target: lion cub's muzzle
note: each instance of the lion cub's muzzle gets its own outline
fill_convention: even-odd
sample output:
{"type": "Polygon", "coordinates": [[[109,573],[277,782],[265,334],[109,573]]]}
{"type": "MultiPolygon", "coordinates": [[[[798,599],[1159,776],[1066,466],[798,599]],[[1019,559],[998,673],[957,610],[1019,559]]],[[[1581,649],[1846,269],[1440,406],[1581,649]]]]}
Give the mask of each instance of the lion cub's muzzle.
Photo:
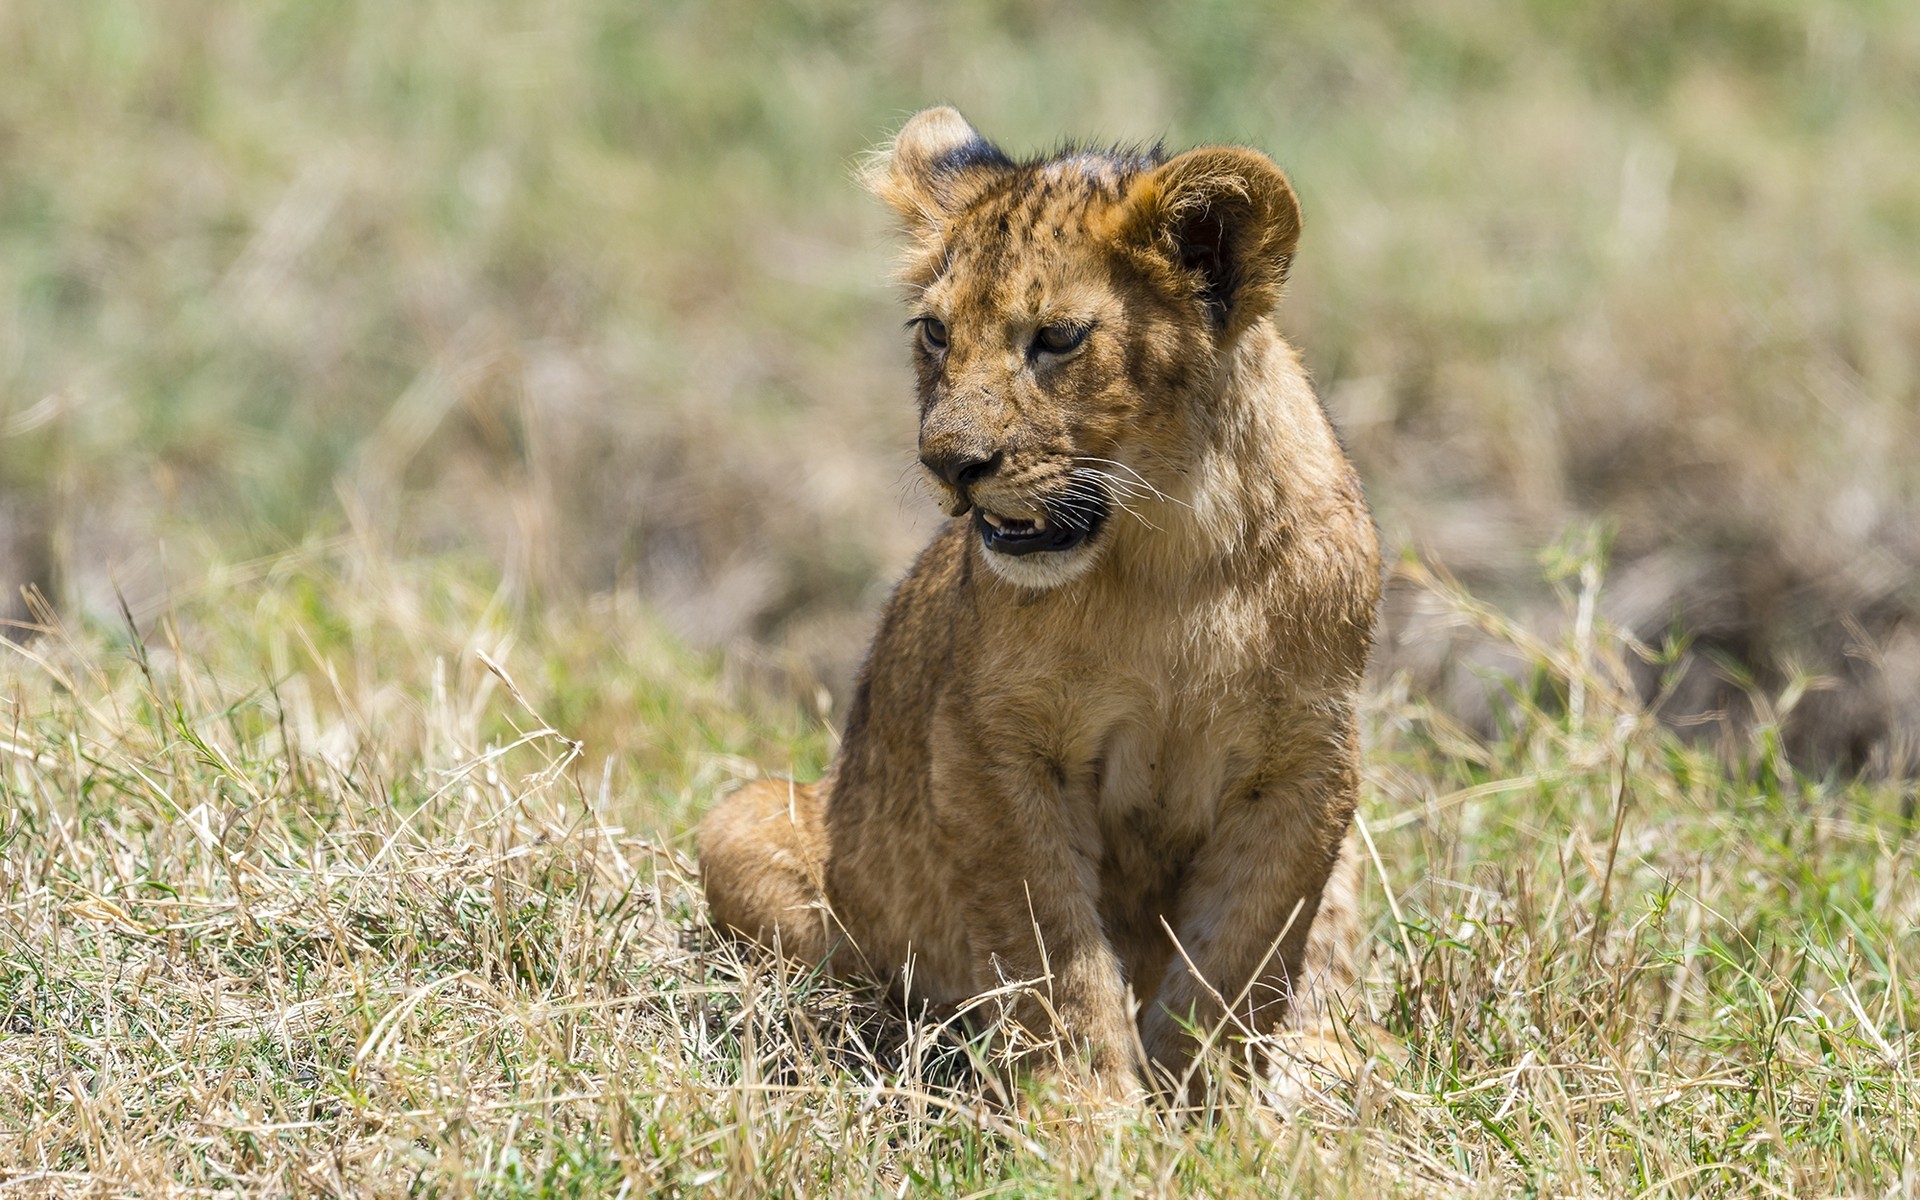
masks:
{"type": "Polygon", "coordinates": [[[1040,514],[1031,518],[1002,516],[976,502],[974,506],[974,525],[987,551],[1017,557],[1040,553],[1069,551],[1096,535],[1110,514],[1110,502],[1098,483],[1073,479],[1056,494],[1039,500],[1040,514]]]}
{"type": "Polygon", "coordinates": [[[1000,476],[1006,461],[1005,453],[943,439],[939,444],[923,442],[921,462],[948,487],[951,499],[948,512],[956,517],[973,510],[975,527],[987,551],[1014,557],[1073,550],[1094,537],[1110,515],[1111,501],[1100,482],[1070,471],[1041,489],[1030,489],[1000,476]]]}

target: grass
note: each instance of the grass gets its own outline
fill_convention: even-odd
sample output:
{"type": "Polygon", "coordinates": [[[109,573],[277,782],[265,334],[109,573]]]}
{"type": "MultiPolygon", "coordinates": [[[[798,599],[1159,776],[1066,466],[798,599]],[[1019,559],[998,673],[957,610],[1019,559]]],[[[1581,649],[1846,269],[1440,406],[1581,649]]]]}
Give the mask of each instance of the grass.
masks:
{"type": "Polygon", "coordinates": [[[1914,792],[1883,781],[1920,764],[1920,502],[1916,279],[1920,274],[1920,8],[1897,0],[1355,3],[711,4],[558,0],[352,4],[19,0],[0,11],[0,617],[21,623],[0,662],[0,1190],[20,1194],[732,1192],[738,1194],[1893,1195],[1917,1192],[1914,792]],[[685,832],[721,787],[758,769],[816,775],[877,597],[927,537],[882,216],[849,183],[848,166],[914,108],[947,100],[1018,153],[1070,136],[1256,143],[1292,172],[1308,222],[1281,322],[1306,355],[1401,563],[1368,695],[1371,967],[1359,1031],[1379,1060],[1348,1063],[1284,1118],[1234,1093],[1213,1120],[1104,1119],[1007,1094],[951,1031],[890,1016],[865,996],[737,958],[703,932],[685,832]]]}
{"type": "Polygon", "coordinates": [[[1281,1116],[1230,1084],[1214,1117],[1102,1116],[1012,1098],[951,1030],[904,1020],[862,995],[737,955],[704,931],[684,833],[713,788],[757,761],[814,773],[831,741],[817,714],[776,702],[670,638],[636,606],[603,602],[514,613],[482,568],[421,570],[354,546],[325,547],[231,571],[138,626],[49,627],[0,661],[0,776],[8,798],[0,890],[0,1185],[29,1194],[544,1195],[693,1192],[727,1194],[1890,1195],[1920,1186],[1912,1130],[1920,1125],[1920,874],[1897,790],[1796,774],[1767,727],[1732,764],[1663,732],[1625,685],[1622,641],[1601,621],[1544,643],[1412,563],[1405,578],[1532,664],[1498,737],[1479,738],[1391,681],[1368,701],[1371,964],[1359,1038],[1381,1052],[1326,1073],[1300,1109],[1281,1116]]]}

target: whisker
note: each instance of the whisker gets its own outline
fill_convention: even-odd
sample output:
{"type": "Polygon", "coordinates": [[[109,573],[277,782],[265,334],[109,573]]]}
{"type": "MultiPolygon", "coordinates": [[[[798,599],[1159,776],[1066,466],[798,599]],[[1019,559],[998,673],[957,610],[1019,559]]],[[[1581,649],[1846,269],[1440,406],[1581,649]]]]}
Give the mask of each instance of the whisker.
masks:
{"type": "Polygon", "coordinates": [[[1126,494],[1136,493],[1138,489],[1129,489],[1124,492],[1109,488],[1105,497],[1100,496],[1097,486],[1085,482],[1085,476],[1104,476],[1104,472],[1090,469],[1071,480],[1055,500],[1056,507],[1076,514],[1089,521],[1098,513],[1100,503],[1103,499],[1135,519],[1148,529],[1158,532],[1159,528],[1126,501],[1126,494]]]}
{"type": "Polygon", "coordinates": [[[1084,468],[1081,473],[1105,481],[1111,490],[1132,496],[1144,496],[1153,494],[1124,479],[1094,468],[1084,468]]]}
{"type": "Polygon", "coordinates": [[[1137,498],[1148,494],[1124,481],[1093,469],[1087,469],[1086,474],[1106,479],[1110,485],[1109,490],[1110,498],[1115,505],[1137,518],[1149,528],[1158,529],[1127,502],[1129,498],[1137,498]]]}
{"type": "MultiPolygon", "coordinates": [[[[1143,489],[1161,501],[1175,504],[1191,509],[1191,505],[1170,496],[1149,481],[1136,469],[1128,464],[1115,460],[1093,456],[1073,456],[1075,462],[1111,466],[1127,473],[1134,482],[1127,484],[1130,489],[1143,489]]],[[[1088,468],[1091,473],[1099,474],[1117,484],[1121,481],[1109,473],[1088,468]]]]}

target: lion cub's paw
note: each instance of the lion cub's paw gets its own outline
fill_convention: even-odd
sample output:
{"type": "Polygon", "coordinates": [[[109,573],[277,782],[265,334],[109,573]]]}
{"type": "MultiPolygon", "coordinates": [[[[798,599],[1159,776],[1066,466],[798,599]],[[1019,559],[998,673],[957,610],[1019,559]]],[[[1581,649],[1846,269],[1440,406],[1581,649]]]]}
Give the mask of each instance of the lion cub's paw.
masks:
{"type": "Polygon", "coordinates": [[[1097,1073],[1080,1066],[1038,1071],[1017,1094],[1016,1109],[1021,1119],[1036,1129],[1054,1132],[1090,1128],[1110,1128],[1139,1121],[1149,1108],[1149,1094],[1131,1070],[1097,1073]]]}
{"type": "Polygon", "coordinates": [[[1277,1033],[1266,1040],[1267,1066],[1261,1092],[1266,1104],[1281,1114],[1291,1113],[1319,1102],[1331,1101],[1343,1107],[1355,1101],[1355,1093],[1377,1085],[1382,1075],[1392,1076],[1406,1061],[1406,1051],[1400,1040],[1370,1021],[1349,1022],[1327,1019],[1277,1033]]]}

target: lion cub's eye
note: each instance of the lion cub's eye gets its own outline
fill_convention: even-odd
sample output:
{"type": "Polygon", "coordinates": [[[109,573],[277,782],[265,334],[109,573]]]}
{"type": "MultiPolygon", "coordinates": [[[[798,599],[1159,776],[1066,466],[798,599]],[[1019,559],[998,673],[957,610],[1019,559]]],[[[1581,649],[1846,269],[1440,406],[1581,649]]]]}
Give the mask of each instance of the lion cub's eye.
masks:
{"type": "Polygon", "coordinates": [[[916,320],[921,338],[927,349],[936,352],[945,350],[948,345],[948,331],[944,323],[935,317],[923,317],[916,320]]]}
{"type": "Polygon", "coordinates": [[[1042,327],[1035,336],[1033,347],[1035,351],[1058,355],[1067,353],[1078,347],[1086,339],[1091,327],[1086,325],[1055,324],[1042,327]]]}

